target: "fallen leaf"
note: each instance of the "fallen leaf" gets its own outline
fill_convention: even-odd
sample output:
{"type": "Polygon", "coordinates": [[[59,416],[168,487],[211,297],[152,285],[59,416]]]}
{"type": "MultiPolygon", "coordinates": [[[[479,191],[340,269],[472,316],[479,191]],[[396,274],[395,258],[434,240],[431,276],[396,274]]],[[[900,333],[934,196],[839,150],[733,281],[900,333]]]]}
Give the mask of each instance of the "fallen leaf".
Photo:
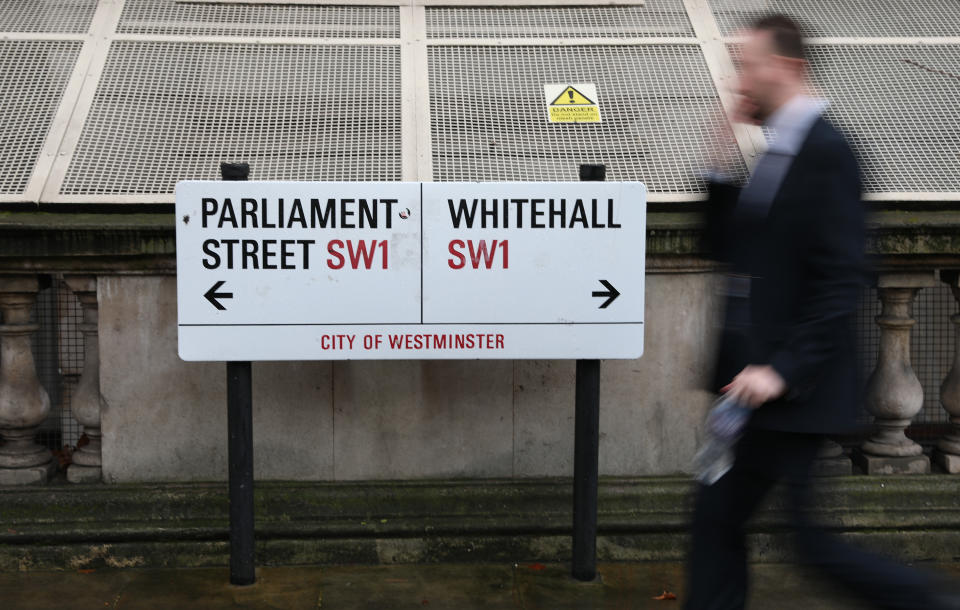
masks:
{"type": "Polygon", "coordinates": [[[62,449],[58,450],[52,450],[51,452],[54,457],[61,468],[65,468],[72,463],[72,458],[73,448],[68,445],[64,445],[62,449]]]}
{"type": "Polygon", "coordinates": [[[534,563],[529,566],[529,569],[536,571],[541,571],[545,569],[544,565],[540,563],[534,563]]]}
{"type": "Polygon", "coordinates": [[[81,574],[89,574],[95,572],[95,569],[78,569],[77,572],[81,574]]]}
{"type": "Polygon", "coordinates": [[[661,601],[666,600],[676,600],[677,596],[674,593],[664,590],[662,594],[658,596],[653,597],[652,599],[661,601]]]}

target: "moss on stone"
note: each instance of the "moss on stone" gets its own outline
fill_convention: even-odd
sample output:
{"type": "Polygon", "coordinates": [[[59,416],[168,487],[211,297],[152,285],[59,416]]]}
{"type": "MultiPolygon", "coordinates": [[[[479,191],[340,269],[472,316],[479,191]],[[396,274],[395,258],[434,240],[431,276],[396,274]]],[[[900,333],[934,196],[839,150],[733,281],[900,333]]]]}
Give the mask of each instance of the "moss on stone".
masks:
{"type": "MultiPolygon", "coordinates": [[[[502,560],[507,557],[529,560],[561,560],[569,542],[571,515],[570,481],[565,479],[534,480],[322,482],[257,481],[255,488],[256,534],[259,563],[278,565],[301,563],[367,563],[502,560]]],[[[99,545],[111,545],[109,553],[90,560],[122,563],[141,556],[145,566],[225,565],[228,549],[228,490],[224,483],[174,484],[132,484],[0,490],[0,517],[6,525],[0,533],[0,569],[16,569],[27,560],[28,569],[69,567],[69,562],[99,545]]],[[[891,549],[903,548],[913,557],[953,559],[960,539],[960,478],[943,475],[907,477],[841,477],[823,481],[818,500],[826,526],[891,549]]],[[[679,477],[647,478],[603,478],[599,490],[599,546],[601,559],[624,560],[678,559],[683,553],[692,481],[679,477]]],[[[775,545],[764,557],[781,557],[781,532],[788,513],[782,498],[774,495],[754,521],[754,535],[775,545]]]]}
{"type": "MultiPolygon", "coordinates": [[[[8,267],[20,258],[29,258],[34,266],[43,264],[43,260],[74,256],[91,257],[122,257],[135,269],[139,264],[135,257],[151,256],[170,257],[172,266],[175,255],[175,216],[171,213],[95,214],[83,213],[14,212],[0,212],[0,256],[6,259],[2,266],[8,267]]],[[[933,255],[960,256],[960,211],[944,210],[881,211],[870,215],[868,227],[870,253],[888,257],[913,257],[933,255]]],[[[652,212],[648,214],[647,241],[647,255],[685,256],[702,254],[702,216],[694,212],[652,212]]]]}

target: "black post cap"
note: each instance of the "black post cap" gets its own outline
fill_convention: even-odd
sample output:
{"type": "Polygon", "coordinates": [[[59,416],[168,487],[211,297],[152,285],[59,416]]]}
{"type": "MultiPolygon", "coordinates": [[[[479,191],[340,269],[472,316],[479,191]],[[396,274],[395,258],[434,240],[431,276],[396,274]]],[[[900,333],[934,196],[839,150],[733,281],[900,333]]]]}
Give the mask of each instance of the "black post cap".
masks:
{"type": "Polygon", "coordinates": [[[245,181],[249,179],[250,169],[250,165],[247,163],[237,163],[221,162],[220,167],[222,180],[229,181],[245,181]]]}
{"type": "Polygon", "coordinates": [[[606,167],[602,164],[581,164],[579,167],[579,177],[581,181],[605,181],[606,167]]]}

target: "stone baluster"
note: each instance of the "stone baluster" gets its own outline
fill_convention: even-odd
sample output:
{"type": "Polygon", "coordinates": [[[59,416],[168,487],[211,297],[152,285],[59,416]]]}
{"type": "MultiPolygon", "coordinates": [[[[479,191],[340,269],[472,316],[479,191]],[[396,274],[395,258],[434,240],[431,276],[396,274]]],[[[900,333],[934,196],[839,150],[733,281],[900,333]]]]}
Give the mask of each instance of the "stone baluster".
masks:
{"type": "Polygon", "coordinates": [[[39,327],[28,320],[39,289],[37,276],[0,275],[0,312],[3,318],[0,327],[0,437],[4,441],[0,448],[0,485],[19,485],[47,482],[57,469],[51,451],[35,442],[34,437],[39,427],[45,420],[51,408],[49,396],[40,384],[37,375],[30,340],[39,327]]]}
{"type": "Polygon", "coordinates": [[[935,284],[933,271],[925,273],[882,274],[878,279],[878,291],[883,310],[875,320],[880,328],[880,341],[877,364],[868,381],[864,400],[866,409],[874,418],[875,432],[862,446],[857,460],[868,474],[909,474],[930,472],[930,462],[919,444],[905,436],[905,430],[923,406],[923,389],[911,366],[910,355],[910,332],[916,321],[912,316],[912,305],[919,290],[935,284]]]}
{"type": "Polygon", "coordinates": [[[71,401],[71,408],[74,418],[81,424],[89,442],[85,445],[77,448],[72,457],[72,462],[67,471],[67,480],[74,483],[87,482],[98,482],[102,481],[101,456],[101,437],[100,418],[102,402],[99,380],[98,304],[97,293],[97,280],[95,276],[68,276],[64,278],[68,286],[77,297],[83,308],[83,321],[80,326],[84,339],[84,364],[80,379],[71,401]]]}
{"type": "MultiPolygon", "coordinates": [[[[947,473],[960,473],[960,313],[955,313],[950,318],[955,326],[955,334],[956,340],[954,357],[952,366],[941,386],[940,400],[943,407],[949,414],[951,423],[949,432],[939,441],[935,455],[937,462],[947,473]]],[[[960,271],[943,271],[940,278],[950,286],[955,300],[960,304],[960,271]]]]}

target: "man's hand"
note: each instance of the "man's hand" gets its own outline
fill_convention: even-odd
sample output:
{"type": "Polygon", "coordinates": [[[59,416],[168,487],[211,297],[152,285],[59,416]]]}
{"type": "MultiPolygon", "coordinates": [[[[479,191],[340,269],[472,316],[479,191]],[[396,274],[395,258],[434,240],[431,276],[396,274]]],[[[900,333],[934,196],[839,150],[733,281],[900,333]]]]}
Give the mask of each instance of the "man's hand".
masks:
{"type": "Polygon", "coordinates": [[[751,125],[761,125],[762,123],[758,115],[759,108],[755,102],[743,94],[737,93],[735,97],[734,109],[731,115],[731,121],[739,123],[743,123],[751,125]]]}
{"type": "Polygon", "coordinates": [[[783,378],[770,365],[748,365],[727,385],[721,388],[721,392],[730,395],[743,404],[756,408],[783,395],[786,390],[786,384],[783,378]]]}
{"type": "Polygon", "coordinates": [[[707,124],[708,134],[707,141],[711,143],[708,150],[707,165],[704,170],[717,177],[730,176],[735,176],[738,169],[736,164],[740,159],[740,155],[733,152],[737,150],[737,143],[729,115],[720,109],[707,124]]]}

